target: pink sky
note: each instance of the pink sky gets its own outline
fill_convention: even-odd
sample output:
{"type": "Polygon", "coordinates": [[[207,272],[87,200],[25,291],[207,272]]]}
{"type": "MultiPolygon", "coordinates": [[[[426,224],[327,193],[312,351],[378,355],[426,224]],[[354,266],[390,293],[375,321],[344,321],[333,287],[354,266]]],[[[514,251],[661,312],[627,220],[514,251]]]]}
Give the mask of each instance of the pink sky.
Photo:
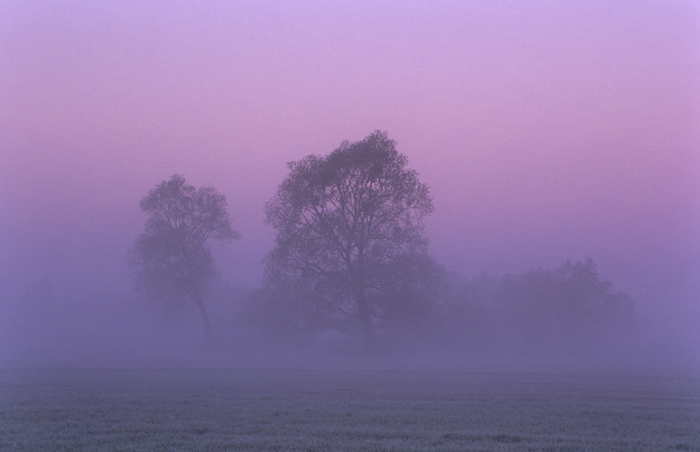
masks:
{"type": "Polygon", "coordinates": [[[386,130],[432,190],[437,211],[427,222],[432,254],[449,268],[467,274],[517,272],[533,267],[551,268],[565,261],[592,257],[618,289],[632,293],[642,307],[660,311],[667,302],[697,310],[700,274],[700,8],[692,1],[452,2],[140,2],[0,0],[0,274],[22,283],[49,276],[58,291],[98,293],[124,287],[130,276],[123,257],[144,224],[137,203],[153,185],[177,172],[196,185],[212,185],[228,196],[232,217],[243,239],[217,252],[223,275],[235,284],[258,285],[263,254],[272,247],[273,231],[263,223],[263,206],[286,174],[286,162],[311,154],[328,154],[343,140],[359,140],[375,129],[386,130]]]}

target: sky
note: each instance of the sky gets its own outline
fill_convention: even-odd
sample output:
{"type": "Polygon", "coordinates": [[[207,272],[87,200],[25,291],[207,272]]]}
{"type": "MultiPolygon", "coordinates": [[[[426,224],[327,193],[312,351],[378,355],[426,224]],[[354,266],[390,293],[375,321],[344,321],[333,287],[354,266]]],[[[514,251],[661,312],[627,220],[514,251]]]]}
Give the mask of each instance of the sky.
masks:
{"type": "Polygon", "coordinates": [[[386,130],[431,190],[436,212],[425,222],[431,252],[447,269],[471,276],[553,268],[568,260],[594,259],[602,277],[633,296],[641,312],[686,318],[685,328],[695,328],[700,320],[700,5],[692,1],[415,1],[278,1],[76,1],[0,0],[0,274],[15,287],[48,278],[57,295],[94,301],[130,294],[132,275],[124,257],[146,221],[137,204],[150,188],[178,172],[194,185],[211,185],[227,196],[234,226],[243,239],[214,250],[223,277],[233,285],[259,286],[264,254],[273,247],[274,231],[264,223],[263,207],[287,173],[286,163],[311,154],[328,154],[344,140],[358,141],[376,129],[386,130]]]}

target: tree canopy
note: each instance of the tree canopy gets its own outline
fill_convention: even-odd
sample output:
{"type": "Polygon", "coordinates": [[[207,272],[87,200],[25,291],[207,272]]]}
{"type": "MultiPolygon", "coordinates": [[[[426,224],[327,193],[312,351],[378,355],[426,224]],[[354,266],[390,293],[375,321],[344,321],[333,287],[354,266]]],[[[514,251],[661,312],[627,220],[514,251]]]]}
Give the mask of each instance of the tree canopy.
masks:
{"type": "Polygon", "coordinates": [[[208,280],[216,274],[215,267],[208,243],[216,240],[226,242],[240,238],[240,234],[232,228],[225,196],[211,187],[196,187],[188,184],[183,176],[177,174],[155,186],[140,202],[140,207],[148,216],[143,233],[139,235],[129,255],[129,262],[137,268],[136,286],[154,296],[178,299],[189,296],[198,307],[202,316],[207,337],[211,337],[211,330],[204,302],[204,293],[208,280]]]}
{"type": "Polygon", "coordinates": [[[379,291],[385,286],[382,276],[387,274],[386,268],[395,264],[401,256],[426,254],[428,241],[423,232],[423,218],[434,210],[428,187],[420,182],[416,171],[407,169],[407,158],[396,150],[396,144],[385,132],[376,131],[360,141],[343,143],[328,156],[310,155],[299,161],[288,163],[289,173],[273,197],[266,205],[266,219],[277,231],[276,246],[266,259],[268,276],[294,276],[333,290],[336,311],[359,320],[366,344],[371,346],[375,340],[373,318],[379,315],[379,307],[373,300],[372,293],[379,291]]]}
{"type": "Polygon", "coordinates": [[[511,274],[499,277],[484,274],[463,285],[446,305],[447,316],[446,329],[451,330],[453,339],[460,336],[472,343],[483,346],[489,342],[522,349],[576,351],[604,349],[623,342],[634,333],[634,303],[628,294],[614,291],[612,283],[600,279],[596,266],[592,259],[587,258],[582,262],[572,263],[568,261],[553,270],[532,269],[520,274],[511,274]]]}

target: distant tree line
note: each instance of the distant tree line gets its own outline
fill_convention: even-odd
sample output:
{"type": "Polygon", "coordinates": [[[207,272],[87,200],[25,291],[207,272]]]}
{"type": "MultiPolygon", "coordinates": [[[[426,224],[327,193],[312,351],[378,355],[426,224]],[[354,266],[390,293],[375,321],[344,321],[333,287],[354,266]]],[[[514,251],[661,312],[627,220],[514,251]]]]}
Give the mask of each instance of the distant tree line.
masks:
{"type": "MultiPolygon", "coordinates": [[[[568,262],[554,270],[531,270],[523,274],[498,277],[483,275],[472,280],[457,282],[428,252],[428,240],[424,233],[423,219],[434,210],[428,187],[419,180],[417,172],[407,168],[407,158],[396,150],[396,143],[384,132],[376,131],[362,140],[343,143],[327,156],[312,155],[288,164],[289,173],[265,207],[267,223],[276,230],[275,246],[265,258],[264,286],[252,292],[237,316],[238,327],[254,337],[288,343],[309,343],[330,332],[374,349],[381,344],[446,343],[466,348],[509,346],[537,349],[591,347],[628,335],[633,331],[634,309],[629,295],[614,292],[611,283],[600,280],[593,260],[572,264],[568,262]]],[[[199,309],[207,336],[213,337],[205,305],[206,288],[217,272],[207,244],[217,240],[226,242],[241,237],[231,226],[225,196],[210,187],[195,188],[177,174],[152,189],[139,205],[149,216],[144,230],[129,253],[129,261],[137,270],[137,286],[152,296],[177,301],[189,298],[199,309]]]]}
{"type": "Polygon", "coordinates": [[[600,279],[594,262],[588,258],[581,262],[575,263],[567,262],[553,270],[529,270],[524,273],[496,277],[485,274],[458,285],[444,305],[445,328],[448,335],[457,343],[462,343],[466,347],[494,347],[503,346],[509,349],[555,351],[598,350],[627,339],[635,332],[634,307],[631,297],[625,293],[615,292],[611,283],[600,279]]]}

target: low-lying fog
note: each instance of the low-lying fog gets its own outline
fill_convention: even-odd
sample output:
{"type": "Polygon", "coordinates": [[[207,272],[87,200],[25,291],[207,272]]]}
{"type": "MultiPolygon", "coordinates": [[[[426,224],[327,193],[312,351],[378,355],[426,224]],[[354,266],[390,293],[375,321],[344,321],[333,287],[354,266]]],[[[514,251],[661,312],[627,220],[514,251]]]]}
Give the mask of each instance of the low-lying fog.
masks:
{"type": "Polygon", "coordinates": [[[301,339],[281,336],[270,330],[255,331],[261,324],[247,324],[243,315],[252,290],[241,287],[233,288],[221,284],[209,298],[208,304],[214,339],[206,340],[198,310],[187,300],[179,308],[169,307],[129,292],[97,300],[71,300],[52,292],[50,280],[44,280],[25,287],[20,294],[9,292],[5,281],[0,334],[2,367],[229,367],[362,368],[530,371],[574,371],[695,373],[700,370],[696,323],[695,318],[651,318],[635,312],[633,317],[613,326],[615,330],[599,328],[581,335],[547,331],[531,334],[532,323],[515,319],[495,319],[487,313],[480,315],[478,306],[464,306],[469,313],[431,331],[380,335],[380,345],[376,350],[366,351],[359,337],[328,329],[301,339]],[[457,322],[463,322],[462,330],[454,330],[457,322]]]}

